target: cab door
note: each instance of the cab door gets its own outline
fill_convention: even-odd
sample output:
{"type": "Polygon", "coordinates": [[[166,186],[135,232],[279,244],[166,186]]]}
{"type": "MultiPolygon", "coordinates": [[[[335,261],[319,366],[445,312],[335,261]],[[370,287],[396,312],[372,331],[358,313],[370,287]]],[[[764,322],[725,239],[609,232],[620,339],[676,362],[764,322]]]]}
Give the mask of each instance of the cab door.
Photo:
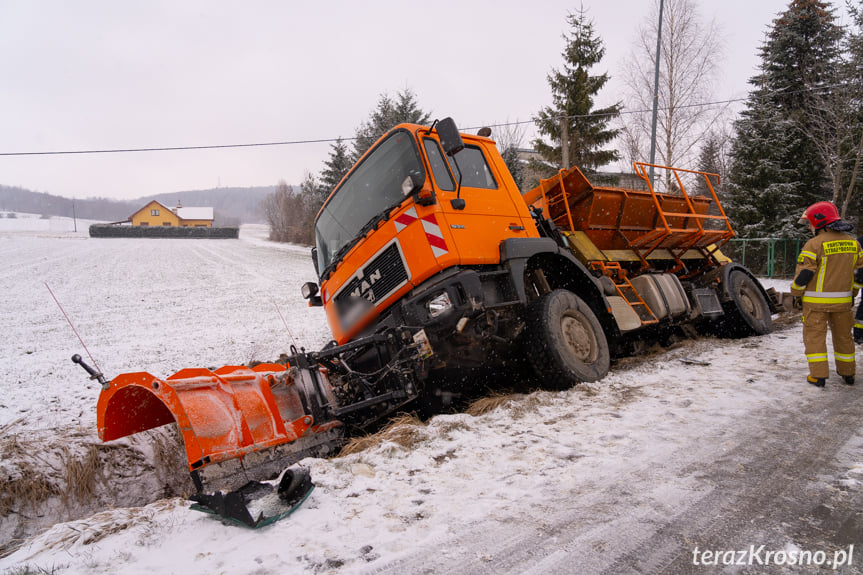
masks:
{"type": "Polygon", "coordinates": [[[510,175],[496,170],[491,155],[500,156],[493,150],[489,151],[478,143],[466,142],[465,147],[453,157],[447,157],[445,165],[449,170],[436,169],[432,157],[437,153],[441,163],[444,157],[439,147],[435,150],[431,143],[435,141],[428,137],[424,147],[441,191],[439,199],[441,214],[456,247],[461,265],[493,264],[500,262],[500,243],[506,239],[516,237],[528,237],[534,223],[523,221],[530,216],[510,175]],[[464,200],[464,208],[454,207],[453,202],[458,198],[464,200]],[[459,175],[461,175],[460,192],[456,193],[459,175]]]}

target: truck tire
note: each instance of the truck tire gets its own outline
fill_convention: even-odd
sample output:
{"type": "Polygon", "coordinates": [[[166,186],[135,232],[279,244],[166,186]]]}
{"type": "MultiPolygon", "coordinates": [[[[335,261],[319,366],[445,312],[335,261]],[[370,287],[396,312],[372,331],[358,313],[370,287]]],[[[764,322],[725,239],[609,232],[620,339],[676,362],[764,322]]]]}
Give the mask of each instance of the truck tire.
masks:
{"type": "Polygon", "coordinates": [[[772,319],[769,306],[760,288],[750,276],[741,271],[732,271],[729,277],[728,288],[730,299],[724,306],[725,315],[723,332],[731,337],[746,337],[752,335],[763,335],[772,332],[772,319]]]}
{"type": "Polygon", "coordinates": [[[527,312],[526,350],[530,362],[545,385],[552,389],[566,389],[579,382],[592,382],[603,378],[609,370],[610,358],[608,344],[600,324],[590,307],[580,298],[570,291],[558,289],[545,294],[529,305],[527,312]]]}

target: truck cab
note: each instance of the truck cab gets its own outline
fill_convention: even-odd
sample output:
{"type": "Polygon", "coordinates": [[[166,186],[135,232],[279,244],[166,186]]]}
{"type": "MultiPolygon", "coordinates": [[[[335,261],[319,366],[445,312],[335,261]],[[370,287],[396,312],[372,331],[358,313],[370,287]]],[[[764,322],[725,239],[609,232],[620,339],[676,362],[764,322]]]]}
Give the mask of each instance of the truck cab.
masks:
{"type": "Polygon", "coordinates": [[[314,255],[321,282],[321,300],[336,342],[343,344],[370,327],[390,307],[421,288],[425,296],[422,304],[406,306],[406,311],[425,326],[430,320],[452,315],[452,307],[476,307],[481,283],[475,273],[485,266],[497,266],[501,260],[501,243],[510,239],[540,238],[535,223],[493,141],[483,136],[460,135],[448,118],[430,127],[408,124],[399,125],[374,145],[336,187],[320,211],[315,224],[316,247],[314,255]],[[459,271],[473,270],[461,282],[445,281],[434,294],[426,283],[449,269],[448,279],[459,271]],[[461,139],[460,149],[448,154],[440,135],[448,129],[461,139]]]}

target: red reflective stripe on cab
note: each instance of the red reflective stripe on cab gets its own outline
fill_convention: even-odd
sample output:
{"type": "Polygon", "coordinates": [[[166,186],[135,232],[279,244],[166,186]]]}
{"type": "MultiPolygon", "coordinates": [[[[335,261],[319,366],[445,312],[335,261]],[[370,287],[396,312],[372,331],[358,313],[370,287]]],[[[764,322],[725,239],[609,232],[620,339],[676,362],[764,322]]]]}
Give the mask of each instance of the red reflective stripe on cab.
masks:
{"type": "Polygon", "coordinates": [[[435,257],[439,257],[447,253],[448,253],[448,248],[434,214],[428,214],[422,218],[423,227],[432,250],[435,257]]]}
{"type": "Polygon", "coordinates": [[[445,241],[442,237],[432,236],[434,235],[427,234],[427,237],[431,246],[436,247],[440,249],[448,251],[447,245],[445,241]]]}

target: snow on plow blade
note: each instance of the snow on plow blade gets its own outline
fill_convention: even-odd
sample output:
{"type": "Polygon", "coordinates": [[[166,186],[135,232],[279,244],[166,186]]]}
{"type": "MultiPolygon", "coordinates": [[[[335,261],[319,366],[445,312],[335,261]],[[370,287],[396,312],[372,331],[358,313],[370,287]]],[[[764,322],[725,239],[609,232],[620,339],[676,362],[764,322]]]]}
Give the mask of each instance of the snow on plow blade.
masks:
{"type": "MultiPolygon", "coordinates": [[[[163,380],[145,372],[121,374],[103,386],[97,405],[97,422],[100,439],[108,441],[175,422],[183,440],[190,473],[198,491],[195,499],[200,508],[255,527],[274,515],[252,516],[252,510],[238,511],[238,501],[247,509],[252,500],[265,497],[277,489],[248,487],[252,483],[272,478],[303,457],[325,455],[341,435],[341,424],[338,420],[316,421],[312,413],[323,414],[315,406],[321,394],[328,395],[330,390],[310,389],[316,384],[296,369],[279,364],[261,364],[254,367],[228,366],[212,371],[205,369],[184,369],[163,380]],[[216,491],[208,497],[204,491],[216,491]]],[[[302,502],[311,487],[296,501],[299,486],[295,484],[280,505],[291,510],[302,502]]],[[[275,515],[284,516],[286,509],[276,509],[275,515]]]]}

